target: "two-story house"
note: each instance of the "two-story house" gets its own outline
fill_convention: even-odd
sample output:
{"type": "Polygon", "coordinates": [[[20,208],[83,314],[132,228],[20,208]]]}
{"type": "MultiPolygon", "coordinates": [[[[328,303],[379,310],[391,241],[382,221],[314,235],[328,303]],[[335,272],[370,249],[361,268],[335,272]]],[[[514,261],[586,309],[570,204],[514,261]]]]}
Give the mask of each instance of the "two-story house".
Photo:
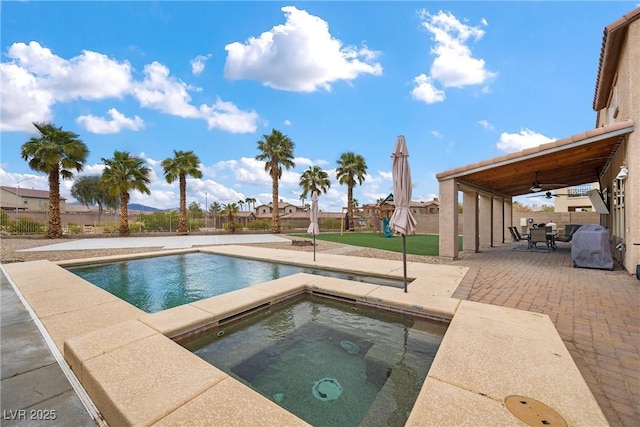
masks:
{"type": "Polygon", "coordinates": [[[440,206],[439,229],[439,252],[441,257],[454,259],[458,257],[458,193],[462,191],[463,207],[463,250],[472,252],[504,242],[509,239],[508,226],[512,226],[512,198],[540,189],[542,183],[564,183],[568,186],[578,186],[598,182],[600,190],[596,190],[601,224],[608,229],[614,257],[633,275],[640,262],[640,133],[636,129],[640,122],[640,8],[636,8],[605,27],[602,39],[592,107],[596,113],[595,128],[536,147],[438,173],[440,206]]]}
{"type": "MultiPolygon", "coordinates": [[[[48,211],[49,207],[49,191],[23,188],[18,187],[0,186],[0,199],[2,203],[2,209],[21,211],[48,211]]],[[[62,196],[59,203],[61,212],[66,211],[66,199],[62,196]]]]}

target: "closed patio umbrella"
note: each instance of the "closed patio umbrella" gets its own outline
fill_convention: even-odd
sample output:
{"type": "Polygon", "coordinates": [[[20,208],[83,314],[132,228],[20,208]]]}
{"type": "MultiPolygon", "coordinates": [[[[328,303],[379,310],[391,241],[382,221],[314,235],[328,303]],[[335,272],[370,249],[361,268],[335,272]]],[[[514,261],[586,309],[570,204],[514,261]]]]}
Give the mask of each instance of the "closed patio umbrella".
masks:
{"type": "Polygon", "coordinates": [[[316,240],[315,235],[319,234],[318,217],[318,198],[317,191],[313,191],[311,200],[312,200],[311,208],[310,213],[310,218],[311,222],[306,232],[313,235],[313,255],[314,253],[313,259],[315,263],[316,257],[316,240]]]}
{"type": "Polygon", "coordinates": [[[391,155],[392,159],[392,168],[393,190],[395,209],[390,220],[390,227],[398,234],[402,234],[403,254],[404,288],[404,292],[407,292],[407,272],[406,249],[406,235],[413,233],[417,223],[410,210],[410,203],[412,195],[412,188],[410,167],[408,161],[408,152],[405,137],[401,135],[397,137],[395,146],[391,155]]]}

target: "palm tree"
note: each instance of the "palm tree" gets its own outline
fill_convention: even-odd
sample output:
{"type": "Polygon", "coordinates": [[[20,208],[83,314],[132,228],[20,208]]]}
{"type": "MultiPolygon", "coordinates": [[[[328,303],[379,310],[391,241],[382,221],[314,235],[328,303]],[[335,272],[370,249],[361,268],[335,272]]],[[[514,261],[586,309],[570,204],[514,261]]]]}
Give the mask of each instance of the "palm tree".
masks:
{"type": "Polygon", "coordinates": [[[52,124],[47,122],[33,123],[40,134],[40,137],[32,137],[21,146],[21,156],[29,165],[31,169],[48,174],[49,192],[49,207],[47,237],[52,238],[61,237],[63,233],[61,224],[60,201],[60,175],[64,179],[72,179],[74,170],[78,172],[82,171],[89,151],[86,145],[80,140],[78,135],[69,131],[63,131],[61,127],[56,127],[52,124]]]}
{"type": "Polygon", "coordinates": [[[218,223],[217,219],[219,214],[222,209],[222,205],[219,202],[215,201],[209,206],[209,211],[214,213],[214,228],[218,228],[218,223]]]}
{"type": "Polygon", "coordinates": [[[338,167],[336,170],[336,177],[340,184],[346,184],[348,189],[348,211],[350,219],[349,226],[350,231],[354,229],[354,218],[353,189],[356,184],[361,185],[365,180],[365,178],[367,167],[365,160],[362,156],[351,152],[344,152],[340,157],[338,161],[338,167]]]}
{"type": "Polygon", "coordinates": [[[237,203],[227,203],[229,204],[222,205],[222,209],[221,214],[227,217],[228,223],[228,227],[231,232],[234,233],[236,229],[235,219],[235,215],[237,214],[239,209],[237,203]]]}
{"type": "Polygon", "coordinates": [[[161,163],[167,183],[173,183],[177,178],[179,181],[180,203],[180,213],[177,234],[180,235],[188,234],[187,227],[186,189],[186,175],[196,178],[202,178],[202,173],[198,167],[200,162],[198,156],[191,151],[178,151],[174,150],[174,157],[165,159],[161,163]]]}
{"type": "Polygon", "coordinates": [[[245,200],[246,204],[247,203],[249,210],[253,211],[255,208],[256,199],[251,197],[247,197],[245,200]],[[253,206],[253,209],[250,207],[253,206]]]}
{"type": "Polygon", "coordinates": [[[329,178],[328,173],[317,166],[310,166],[307,170],[302,173],[299,185],[302,187],[303,191],[300,197],[303,201],[308,195],[312,195],[315,190],[319,195],[321,192],[326,194],[331,185],[329,178]]]}
{"type": "Polygon", "coordinates": [[[279,198],[279,180],[282,175],[282,167],[289,169],[296,166],[293,159],[294,142],[280,131],[273,129],[270,135],[263,135],[263,139],[257,142],[260,152],[255,158],[260,161],[265,161],[265,169],[272,178],[272,230],[275,234],[281,232],[279,220],[279,208],[278,204],[279,198]]]}
{"type": "Polygon", "coordinates": [[[245,203],[245,201],[241,199],[241,201],[240,199],[237,203],[239,206],[239,208],[241,211],[245,203]]]}
{"type": "Polygon", "coordinates": [[[147,186],[150,182],[150,177],[151,169],[145,165],[145,161],[139,157],[131,156],[129,152],[123,152],[115,150],[113,158],[109,159],[102,158],[102,161],[105,165],[102,175],[102,183],[112,195],[120,197],[120,219],[119,236],[129,236],[128,211],[128,205],[130,198],[129,191],[136,190],[146,194],[151,194],[147,186]]]}

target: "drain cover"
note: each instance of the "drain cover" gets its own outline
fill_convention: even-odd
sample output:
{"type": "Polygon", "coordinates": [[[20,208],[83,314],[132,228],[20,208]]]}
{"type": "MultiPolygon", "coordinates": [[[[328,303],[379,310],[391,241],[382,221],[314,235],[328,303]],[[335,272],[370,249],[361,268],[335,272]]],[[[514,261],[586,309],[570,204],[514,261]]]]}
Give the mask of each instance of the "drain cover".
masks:
{"type": "Polygon", "coordinates": [[[340,346],[349,354],[353,355],[357,355],[358,354],[360,350],[358,345],[350,341],[346,340],[340,342],[340,346]]]}
{"type": "Polygon", "coordinates": [[[343,390],[342,386],[338,382],[338,381],[332,378],[324,378],[316,382],[315,382],[312,388],[312,394],[316,399],[324,401],[335,400],[342,394],[343,390]]]}
{"type": "Polygon", "coordinates": [[[534,399],[527,397],[515,395],[510,395],[505,400],[505,405],[510,412],[517,418],[530,426],[562,426],[567,427],[567,424],[560,414],[550,407],[534,399]]]}

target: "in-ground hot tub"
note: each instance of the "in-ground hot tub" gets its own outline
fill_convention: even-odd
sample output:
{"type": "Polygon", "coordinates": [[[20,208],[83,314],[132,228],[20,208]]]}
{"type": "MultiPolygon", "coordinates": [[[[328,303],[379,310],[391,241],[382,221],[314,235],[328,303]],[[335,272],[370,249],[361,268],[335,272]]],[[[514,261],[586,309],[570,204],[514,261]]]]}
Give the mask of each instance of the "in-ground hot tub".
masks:
{"type": "Polygon", "coordinates": [[[447,323],[397,313],[367,306],[313,295],[305,295],[292,298],[282,303],[254,313],[249,317],[223,325],[182,343],[187,348],[203,359],[242,382],[314,426],[347,426],[370,425],[403,426],[406,422],[446,330],[447,323]]]}

